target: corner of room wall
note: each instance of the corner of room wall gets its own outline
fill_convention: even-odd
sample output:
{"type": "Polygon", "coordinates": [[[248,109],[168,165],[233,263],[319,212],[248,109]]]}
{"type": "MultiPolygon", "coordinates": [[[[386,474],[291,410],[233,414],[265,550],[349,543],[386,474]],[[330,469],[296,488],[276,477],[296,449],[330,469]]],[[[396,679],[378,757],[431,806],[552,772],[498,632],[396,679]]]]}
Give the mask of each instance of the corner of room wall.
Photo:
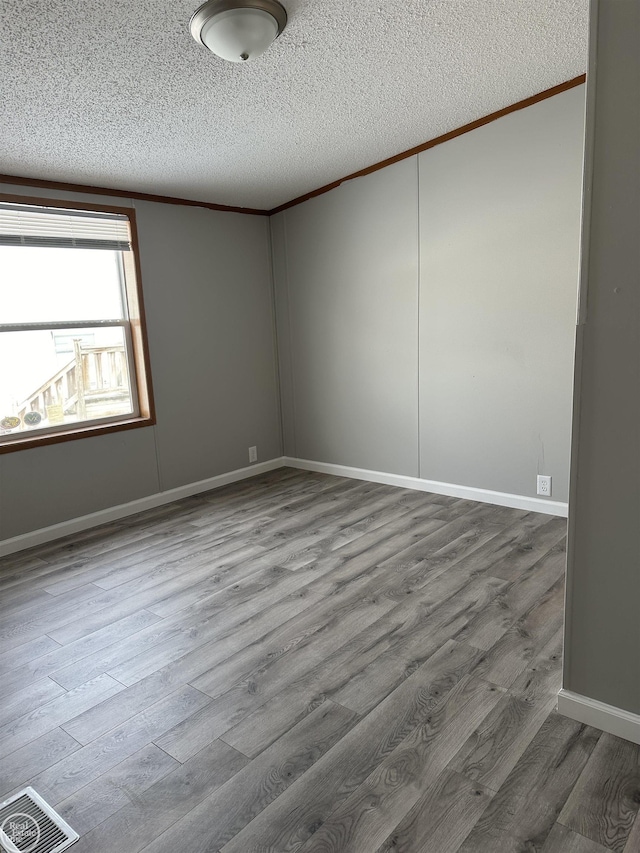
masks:
{"type": "MultiPolygon", "coordinates": [[[[291,459],[413,481],[486,499],[543,508],[529,488],[540,462],[537,448],[505,453],[518,425],[514,419],[498,436],[496,458],[480,446],[461,468],[459,448],[478,445],[477,424],[463,410],[474,389],[457,386],[457,401],[446,397],[452,362],[442,351],[453,342],[450,334],[433,361],[427,353],[432,340],[428,323],[443,308],[442,297],[451,290],[445,279],[435,280],[424,265],[431,242],[427,203],[433,203],[430,163],[449,158],[468,160],[495,143],[513,152],[537,122],[560,128],[556,97],[572,107],[561,132],[571,135],[571,152],[580,136],[574,126],[581,95],[578,88],[521,110],[427,151],[341,185],[332,191],[268,218],[118,197],[118,203],[137,207],[142,238],[143,282],[150,334],[159,424],[139,434],[145,449],[131,447],[140,468],[137,491],[133,492],[125,474],[133,468],[111,447],[104,452],[115,485],[107,494],[95,489],[85,511],[97,512],[244,469],[246,445],[259,444],[260,459],[278,460],[283,452],[291,459]],[[183,415],[194,396],[179,378],[181,360],[172,358],[166,344],[175,329],[205,342],[208,393],[205,397],[207,417],[185,424],[183,415]],[[220,301],[208,278],[211,233],[220,235],[217,255],[227,296],[220,301]],[[242,243],[244,261],[237,270],[227,250],[242,243]],[[219,361],[226,341],[233,356],[233,369],[219,361]],[[182,283],[182,299],[177,301],[171,284],[178,276],[182,283]],[[448,380],[440,388],[429,384],[437,373],[448,380]],[[178,240],[184,246],[168,255],[163,248],[178,240]],[[441,429],[432,418],[439,410],[447,429],[441,429]],[[243,334],[229,337],[229,329],[243,328],[243,334]],[[256,251],[246,253],[247,238],[256,251]],[[445,444],[454,439],[457,451],[445,444]]],[[[10,537],[76,517],[84,486],[83,478],[73,475],[53,513],[19,500],[0,524],[0,536],[10,537]]],[[[44,455],[44,476],[50,480],[78,468],[73,441],[66,450],[44,455]]],[[[17,194],[104,201],[102,194],[11,186],[17,194]]],[[[547,458],[563,459],[562,415],[547,446],[547,458]]],[[[565,498],[560,487],[545,509],[562,514],[565,498]]],[[[0,463],[0,471],[23,477],[15,464],[0,463]]],[[[462,226],[475,207],[464,202],[462,226]]]]}

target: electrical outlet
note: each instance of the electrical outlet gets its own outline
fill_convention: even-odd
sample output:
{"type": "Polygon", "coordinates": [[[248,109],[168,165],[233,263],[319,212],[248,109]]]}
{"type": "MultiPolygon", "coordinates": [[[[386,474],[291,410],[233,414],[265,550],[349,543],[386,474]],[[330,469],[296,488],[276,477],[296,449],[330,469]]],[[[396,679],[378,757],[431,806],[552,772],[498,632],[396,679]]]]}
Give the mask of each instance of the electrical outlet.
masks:
{"type": "Polygon", "coordinates": [[[257,447],[255,446],[251,446],[253,447],[249,447],[249,461],[250,463],[254,463],[258,461],[257,451],[257,447]]]}
{"type": "Polygon", "coordinates": [[[546,497],[550,497],[552,492],[552,480],[551,476],[547,475],[537,475],[537,494],[546,497]]]}

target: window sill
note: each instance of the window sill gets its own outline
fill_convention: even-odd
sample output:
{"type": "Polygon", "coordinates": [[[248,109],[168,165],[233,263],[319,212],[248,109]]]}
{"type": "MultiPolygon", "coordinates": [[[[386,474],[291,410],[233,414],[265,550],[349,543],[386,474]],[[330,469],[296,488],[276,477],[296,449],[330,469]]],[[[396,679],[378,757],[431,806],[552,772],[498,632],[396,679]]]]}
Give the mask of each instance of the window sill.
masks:
{"type": "Polygon", "coordinates": [[[7,453],[95,436],[127,430],[152,426],[156,423],[155,418],[150,416],[126,419],[115,423],[83,426],[45,435],[17,438],[5,443],[0,443],[0,454],[7,453]]]}

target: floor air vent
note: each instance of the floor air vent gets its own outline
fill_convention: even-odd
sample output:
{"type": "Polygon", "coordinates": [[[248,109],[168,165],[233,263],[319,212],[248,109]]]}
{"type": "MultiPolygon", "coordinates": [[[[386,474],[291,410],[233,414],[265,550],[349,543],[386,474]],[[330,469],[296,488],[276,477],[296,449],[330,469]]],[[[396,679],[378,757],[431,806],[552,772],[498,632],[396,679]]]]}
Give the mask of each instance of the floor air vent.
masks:
{"type": "Polygon", "coordinates": [[[79,836],[66,823],[32,788],[27,787],[0,805],[0,850],[10,853],[59,853],[78,840],[79,836]]]}

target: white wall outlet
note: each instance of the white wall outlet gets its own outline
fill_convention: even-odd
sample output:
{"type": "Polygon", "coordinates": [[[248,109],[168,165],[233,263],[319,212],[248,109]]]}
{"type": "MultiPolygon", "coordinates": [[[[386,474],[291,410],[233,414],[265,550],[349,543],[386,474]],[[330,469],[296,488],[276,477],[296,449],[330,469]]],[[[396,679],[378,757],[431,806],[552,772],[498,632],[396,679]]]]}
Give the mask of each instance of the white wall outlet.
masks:
{"type": "Polygon", "coordinates": [[[537,494],[546,497],[550,497],[552,492],[552,477],[548,475],[537,475],[537,494]]]}
{"type": "Polygon", "coordinates": [[[250,463],[254,463],[258,461],[257,448],[256,446],[251,446],[253,447],[249,447],[249,461],[250,463]]]}

